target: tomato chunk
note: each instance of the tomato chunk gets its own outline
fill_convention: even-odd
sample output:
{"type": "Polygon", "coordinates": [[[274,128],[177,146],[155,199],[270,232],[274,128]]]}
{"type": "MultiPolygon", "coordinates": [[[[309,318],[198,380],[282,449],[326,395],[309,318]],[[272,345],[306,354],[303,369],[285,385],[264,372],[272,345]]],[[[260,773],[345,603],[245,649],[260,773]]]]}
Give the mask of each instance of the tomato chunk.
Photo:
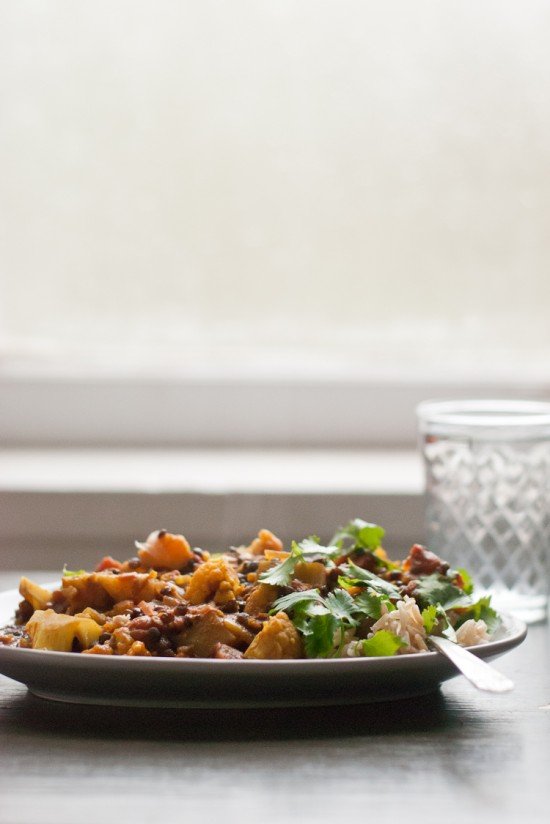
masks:
{"type": "Polygon", "coordinates": [[[118,561],[110,556],[104,556],[100,563],[96,566],[95,571],[98,572],[103,571],[109,569],[115,569],[122,570],[122,563],[118,561]]]}

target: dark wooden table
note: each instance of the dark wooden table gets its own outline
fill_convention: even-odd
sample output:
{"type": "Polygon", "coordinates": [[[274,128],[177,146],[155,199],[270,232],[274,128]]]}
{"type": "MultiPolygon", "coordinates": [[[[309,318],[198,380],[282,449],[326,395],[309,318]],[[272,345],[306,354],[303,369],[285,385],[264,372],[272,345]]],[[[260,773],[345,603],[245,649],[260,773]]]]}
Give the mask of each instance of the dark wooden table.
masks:
{"type": "MultiPolygon", "coordinates": [[[[266,824],[292,822],[415,822],[532,823],[550,821],[550,639],[547,625],[531,627],[526,643],[497,662],[497,666],[517,683],[514,692],[494,697],[478,692],[460,677],[444,685],[441,691],[423,698],[377,705],[314,709],[224,711],[119,709],[57,704],[32,698],[23,686],[0,676],[0,824],[127,824],[218,821],[266,824]]],[[[0,591],[14,584],[18,576],[0,574],[0,591]]],[[[53,574],[41,573],[37,580],[47,580],[53,574]]]]}

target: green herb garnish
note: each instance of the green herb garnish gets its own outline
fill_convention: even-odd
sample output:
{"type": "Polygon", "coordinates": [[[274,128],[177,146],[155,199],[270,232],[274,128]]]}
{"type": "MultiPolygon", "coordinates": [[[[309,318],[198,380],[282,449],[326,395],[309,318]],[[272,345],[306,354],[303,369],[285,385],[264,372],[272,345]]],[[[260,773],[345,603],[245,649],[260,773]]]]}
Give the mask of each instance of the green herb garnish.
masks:
{"type": "Polygon", "coordinates": [[[324,600],[320,594],[319,589],[311,589],[309,590],[294,592],[284,596],[275,601],[271,610],[272,614],[279,611],[290,611],[299,605],[308,602],[314,602],[324,604],[324,600]]]}
{"type": "Polygon", "coordinates": [[[400,590],[393,584],[385,580],[373,573],[358,566],[351,561],[341,567],[344,574],[343,580],[350,586],[367,586],[376,593],[395,599],[401,599],[400,590]]]}
{"type": "Polygon", "coordinates": [[[456,642],[456,634],[443,607],[439,604],[432,604],[421,611],[422,618],[425,630],[428,635],[442,635],[456,642]]]}
{"type": "Polygon", "coordinates": [[[500,623],[500,619],[496,611],[490,605],[490,596],[484,596],[464,610],[459,609],[459,617],[455,624],[456,628],[460,627],[467,619],[482,620],[486,623],[488,633],[491,634],[497,629],[500,623]]]}
{"type": "Polygon", "coordinates": [[[422,616],[423,624],[427,634],[431,634],[433,629],[437,622],[438,610],[436,605],[433,604],[423,609],[421,614],[422,616]]]}
{"type": "Polygon", "coordinates": [[[301,560],[303,556],[293,551],[296,544],[293,542],[291,554],[285,561],[276,565],[258,577],[259,581],[276,586],[286,586],[292,580],[297,563],[301,560]]]}
{"type": "Polygon", "coordinates": [[[289,613],[295,626],[304,637],[304,644],[308,657],[326,657],[335,653],[335,645],[338,640],[342,641],[344,632],[358,623],[354,613],[359,612],[352,597],[344,589],[336,589],[323,598],[317,588],[288,594],[275,601],[271,610],[272,614],[282,610],[289,613]]]}
{"type": "Polygon", "coordinates": [[[367,522],[361,519],[354,519],[345,526],[340,528],[333,537],[331,543],[345,547],[350,551],[357,549],[361,549],[373,551],[380,546],[386,531],[381,527],[375,524],[367,522]]]}
{"type": "Polygon", "coordinates": [[[283,562],[276,565],[259,576],[259,581],[277,586],[287,586],[294,577],[295,568],[299,562],[311,562],[319,560],[331,561],[331,559],[337,556],[339,552],[339,548],[335,546],[323,546],[318,543],[319,539],[314,536],[305,539],[299,543],[292,541],[290,556],[283,562]]]}
{"type": "Polygon", "coordinates": [[[62,571],[62,578],[75,578],[87,574],[86,570],[82,569],[78,570],[68,570],[65,564],[62,571]]]}
{"type": "Polygon", "coordinates": [[[382,613],[382,605],[386,604],[388,610],[396,609],[386,596],[364,590],[354,599],[346,589],[338,588],[324,597],[315,589],[291,593],[280,598],[273,604],[271,614],[282,610],[288,613],[297,629],[304,637],[304,644],[308,657],[327,657],[338,653],[337,644],[343,645],[345,631],[357,626],[364,619],[378,620],[382,613]]]}
{"type": "Polygon", "coordinates": [[[339,622],[329,611],[312,616],[303,631],[304,639],[304,645],[307,655],[311,658],[328,657],[333,653],[335,636],[339,627],[339,622]]]}
{"type": "Polygon", "coordinates": [[[449,577],[439,574],[432,574],[417,578],[417,585],[414,591],[414,597],[420,606],[426,606],[439,604],[446,610],[455,607],[471,605],[471,599],[465,591],[456,586],[449,577]]]}
{"type": "Polygon", "coordinates": [[[370,618],[376,621],[382,616],[382,604],[386,606],[387,611],[395,610],[394,604],[386,597],[373,592],[369,592],[368,589],[365,589],[353,599],[356,610],[365,617],[370,618]]]}
{"type": "Polygon", "coordinates": [[[363,640],[362,645],[363,655],[370,657],[394,656],[398,650],[406,645],[405,641],[387,630],[378,630],[371,638],[363,640]]]}
{"type": "Polygon", "coordinates": [[[336,589],[326,596],[325,602],[328,608],[335,618],[346,623],[350,626],[355,625],[356,622],[354,616],[358,611],[357,605],[351,595],[343,589],[336,589]]]}
{"type": "Polygon", "coordinates": [[[462,568],[458,568],[456,571],[460,576],[464,585],[463,590],[466,594],[471,594],[474,588],[474,584],[472,578],[466,569],[462,568]]]}

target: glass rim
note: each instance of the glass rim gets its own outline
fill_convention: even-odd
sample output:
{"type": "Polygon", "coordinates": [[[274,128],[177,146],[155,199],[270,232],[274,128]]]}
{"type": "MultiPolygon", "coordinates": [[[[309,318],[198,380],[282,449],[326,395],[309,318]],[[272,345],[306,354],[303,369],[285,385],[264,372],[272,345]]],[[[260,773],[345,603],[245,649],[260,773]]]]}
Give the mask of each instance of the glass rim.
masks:
{"type": "Polygon", "coordinates": [[[550,402],[539,401],[501,399],[473,399],[469,400],[425,400],[417,406],[416,412],[420,425],[435,426],[452,429],[463,428],[478,430],[497,430],[526,428],[531,431],[539,427],[550,428],[550,402]]]}

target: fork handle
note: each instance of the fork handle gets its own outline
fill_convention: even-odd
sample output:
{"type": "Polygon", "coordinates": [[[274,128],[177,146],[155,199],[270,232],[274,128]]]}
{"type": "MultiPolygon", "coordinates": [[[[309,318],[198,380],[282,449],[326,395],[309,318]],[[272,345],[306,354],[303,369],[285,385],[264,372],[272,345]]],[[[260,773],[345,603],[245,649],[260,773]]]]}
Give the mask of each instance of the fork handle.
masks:
{"type": "Polygon", "coordinates": [[[514,688],[514,683],[509,679],[480,658],[478,658],[466,649],[443,637],[430,636],[429,643],[449,659],[464,676],[476,687],[481,690],[496,693],[506,692],[514,688]]]}

